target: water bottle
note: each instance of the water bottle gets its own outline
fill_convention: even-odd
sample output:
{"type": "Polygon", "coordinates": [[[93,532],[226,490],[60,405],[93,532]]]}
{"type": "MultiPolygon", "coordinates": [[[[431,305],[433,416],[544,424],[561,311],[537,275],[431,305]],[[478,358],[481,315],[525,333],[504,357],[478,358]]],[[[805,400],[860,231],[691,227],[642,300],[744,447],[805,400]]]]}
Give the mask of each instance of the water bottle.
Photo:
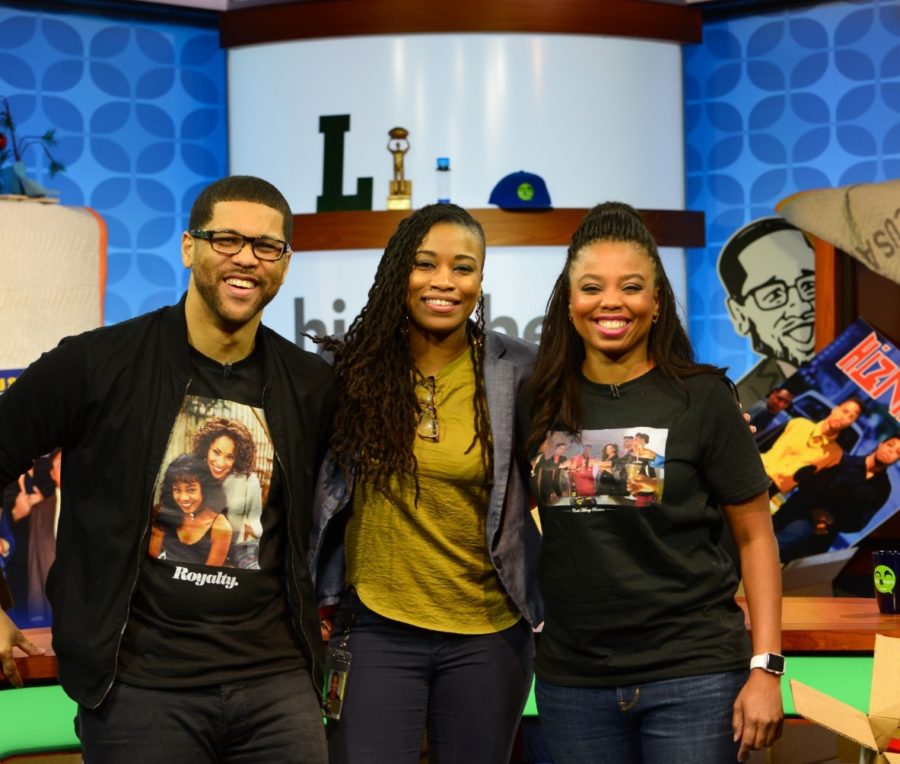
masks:
{"type": "Polygon", "coordinates": [[[436,171],[437,203],[450,203],[450,161],[448,157],[438,157],[436,171]]]}

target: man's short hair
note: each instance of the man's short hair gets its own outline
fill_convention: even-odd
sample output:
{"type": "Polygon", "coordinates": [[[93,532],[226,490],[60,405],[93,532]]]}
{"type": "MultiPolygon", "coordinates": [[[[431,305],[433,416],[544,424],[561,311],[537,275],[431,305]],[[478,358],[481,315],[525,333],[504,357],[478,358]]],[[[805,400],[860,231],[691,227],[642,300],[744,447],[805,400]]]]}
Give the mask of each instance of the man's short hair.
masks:
{"type": "Polygon", "coordinates": [[[864,404],[861,398],[855,395],[850,396],[845,398],[838,403],[835,407],[844,405],[846,403],[852,403],[856,405],[861,415],[865,408],[864,404]]]}
{"type": "Polygon", "coordinates": [[[741,304],[743,300],[743,288],[747,277],[747,273],[740,261],[739,256],[748,247],[760,238],[781,230],[800,231],[783,218],[772,217],[755,220],[738,231],[727,241],[719,256],[717,266],[721,280],[730,296],[741,304]]]}
{"type": "Polygon", "coordinates": [[[201,229],[212,220],[215,204],[219,202],[232,201],[252,202],[264,205],[276,210],[282,214],[284,239],[289,243],[291,242],[293,217],[290,207],[285,198],[274,185],[258,177],[237,175],[225,177],[210,184],[199,194],[192,207],[189,222],[189,229],[201,229]]]}

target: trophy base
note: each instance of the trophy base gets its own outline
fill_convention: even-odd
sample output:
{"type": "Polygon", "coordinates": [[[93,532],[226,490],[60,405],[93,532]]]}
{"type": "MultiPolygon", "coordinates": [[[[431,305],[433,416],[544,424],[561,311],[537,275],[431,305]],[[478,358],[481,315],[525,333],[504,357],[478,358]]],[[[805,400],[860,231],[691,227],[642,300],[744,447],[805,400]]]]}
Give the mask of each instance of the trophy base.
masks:
{"type": "Polygon", "coordinates": [[[407,195],[396,195],[392,194],[387,197],[387,210],[406,210],[411,209],[411,196],[407,195]]]}

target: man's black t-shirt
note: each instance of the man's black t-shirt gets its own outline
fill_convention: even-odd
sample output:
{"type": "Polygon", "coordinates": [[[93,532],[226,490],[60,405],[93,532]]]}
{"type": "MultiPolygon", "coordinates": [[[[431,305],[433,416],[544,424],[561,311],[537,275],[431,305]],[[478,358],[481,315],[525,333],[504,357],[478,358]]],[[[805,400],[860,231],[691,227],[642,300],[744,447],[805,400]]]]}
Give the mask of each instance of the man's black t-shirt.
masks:
{"type": "Polygon", "coordinates": [[[181,410],[172,427],[168,448],[156,484],[148,554],[140,561],[140,573],[119,655],[118,678],[133,685],[160,688],[201,686],[304,667],[305,661],[289,619],[283,565],[285,505],[278,462],[262,409],[262,370],[259,350],[240,363],[223,366],[192,350],[192,379],[181,410]]]}

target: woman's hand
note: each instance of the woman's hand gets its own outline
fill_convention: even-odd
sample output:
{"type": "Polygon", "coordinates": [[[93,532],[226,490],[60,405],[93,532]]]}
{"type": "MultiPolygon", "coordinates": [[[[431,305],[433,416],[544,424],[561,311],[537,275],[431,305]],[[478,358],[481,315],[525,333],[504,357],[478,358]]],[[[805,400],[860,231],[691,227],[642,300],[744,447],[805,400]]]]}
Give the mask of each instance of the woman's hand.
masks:
{"type": "Polygon", "coordinates": [[[741,741],[738,756],[738,762],[746,761],[751,750],[758,750],[770,746],[782,735],[783,711],[780,677],[760,669],[752,669],[746,683],[738,695],[733,707],[733,723],[734,741],[741,741]]]}
{"type": "Polygon", "coordinates": [[[657,490],[658,479],[654,477],[650,477],[643,474],[639,474],[632,477],[628,477],[626,483],[627,490],[632,494],[641,493],[653,493],[657,490]]]}

